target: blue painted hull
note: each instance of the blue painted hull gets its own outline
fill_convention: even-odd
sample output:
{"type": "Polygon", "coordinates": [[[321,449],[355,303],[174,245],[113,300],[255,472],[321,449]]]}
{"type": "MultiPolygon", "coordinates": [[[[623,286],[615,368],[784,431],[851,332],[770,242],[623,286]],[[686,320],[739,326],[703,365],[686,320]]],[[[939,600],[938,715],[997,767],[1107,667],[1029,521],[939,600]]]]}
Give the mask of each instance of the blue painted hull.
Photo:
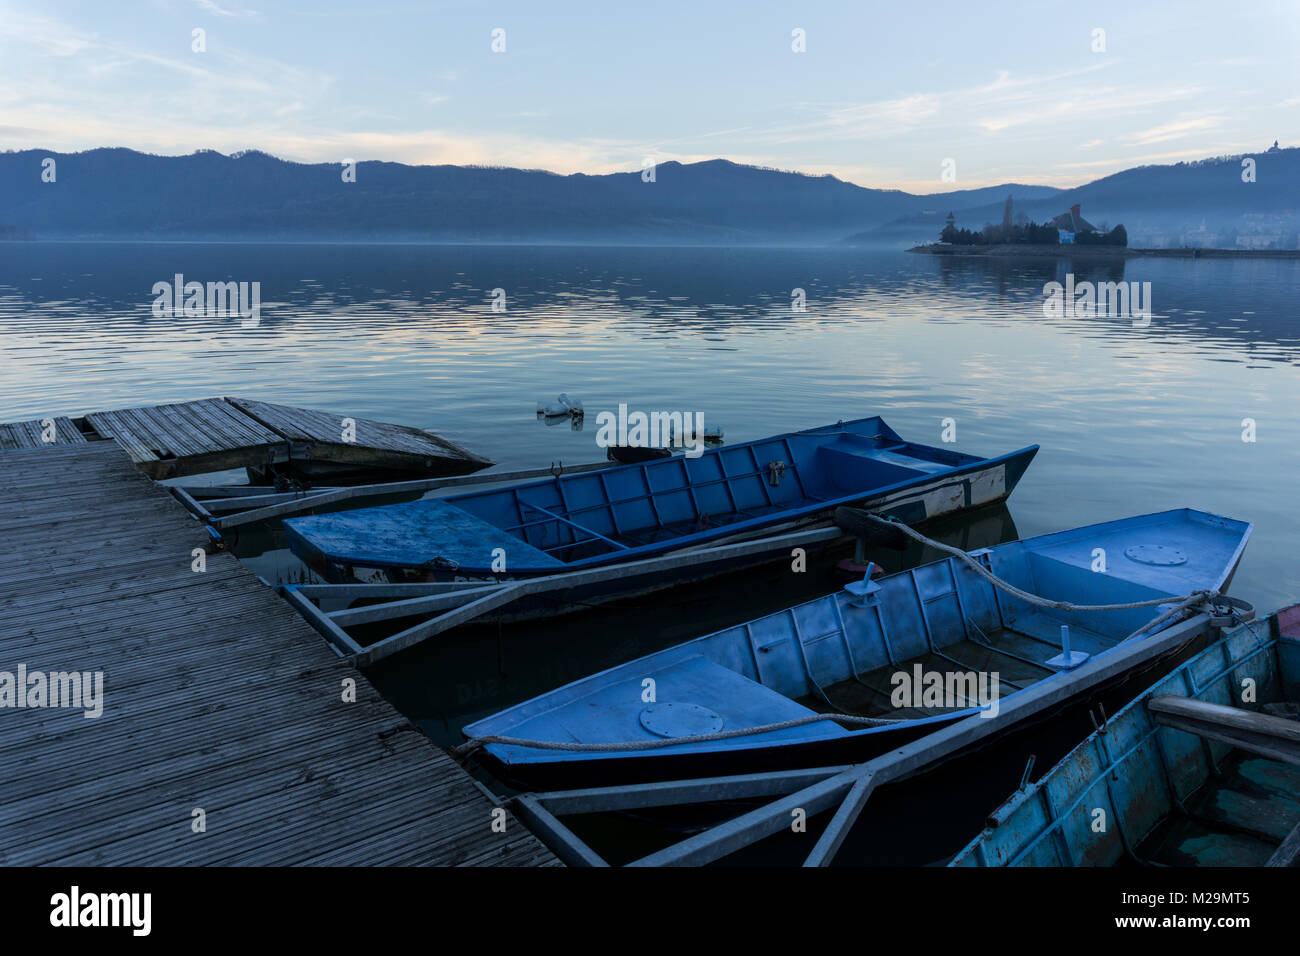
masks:
{"type": "Polygon", "coordinates": [[[1262,866],[1300,822],[1300,766],[1255,753],[1237,751],[1229,744],[1156,723],[1148,706],[1152,698],[1169,695],[1258,712],[1280,704],[1300,702],[1300,605],[1234,629],[1150,687],[1106,721],[1105,734],[1096,731],[1038,780],[1012,796],[989,816],[993,824],[954,857],[951,866],[1108,866],[1134,862],[1181,866],[1262,866]],[[1106,828],[1097,829],[1098,809],[1105,814],[1106,828]],[[1251,686],[1253,700],[1241,700],[1246,686],[1251,686]]]}
{"type": "MultiPolygon", "coordinates": [[[[880,590],[860,606],[858,597],[843,591],[697,639],[573,683],[465,727],[466,737],[493,735],[548,741],[605,744],[610,751],[579,753],[497,744],[485,748],[504,776],[517,781],[652,779],[862,760],[980,710],[975,695],[933,704],[923,698],[897,700],[898,676],[963,675],[998,677],[993,699],[1006,700],[1030,686],[1051,679],[1069,690],[1070,670],[1052,662],[1060,653],[1061,625],[1069,626],[1073,650],[1096,657],[1113,651],[1124,637],[1144,628],[1162,609],[1149,607],[1109,612],[1060,611],[1031,604],[997,590],[955,558],[880,579],[880,590]],[[827,720],[751,736],[667,746],[647,751],[620,750],[616,744],[767,725],[818,713],[846,712],[882,718],[880,725],[860,729],[827,720]],[[664,730],[658,710],[671,703],[697,723],[664,730]],[[652,702],[642,696],[652,686],[652,702]]],[[[1226,589],[1250,535],[1250,524],[1187,509],[1126,519],[1010,543],[975,552],[994,573],[1031,593],[1076,604],[1112,604],[1181,596],[1198,589],[1226,589]]]]}
{"type": "Polygon", "coordinates": [[[1037,451],[1037,446],[987,459],[905,441],[877,417],[708,450],[693,460],[681,456],[435,499],[285,520],[290,549],[331,580],[353,580],[363,568],[403,579],[491,578],[500,580],[551,574],[658,556],[683,549],[720,544],[827,524],[836,506],[853,505],[884,510],[911,524],[1002,500],[1013,491],[1037,451]]]}

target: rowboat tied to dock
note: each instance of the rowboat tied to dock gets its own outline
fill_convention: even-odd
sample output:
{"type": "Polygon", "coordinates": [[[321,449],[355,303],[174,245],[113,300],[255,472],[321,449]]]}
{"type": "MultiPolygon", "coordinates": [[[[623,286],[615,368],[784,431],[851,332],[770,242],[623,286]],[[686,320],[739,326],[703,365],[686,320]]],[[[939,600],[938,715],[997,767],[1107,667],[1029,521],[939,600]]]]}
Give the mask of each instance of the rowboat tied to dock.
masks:
{"type": "MultiPolygon", "coordinates": [[[[343,583],[379,573],[391,580],[506,579],[555,574],[827,525],[836,507],[855,504],[914,523],[999,501],[1011,494],[1038,449],[1033,445],[1000,457],[984,458],[906,441],[877,416],[704,451],[697,457],[676,456],[439,498],[285,520],[291,549],[329,580],[343,583]]],[[[695,566],[694,577],[721,569],[695,566]]]]}
{"type": "Polygon", "coordinates": [[[471,743],[482,745],[502,776],[515,781],[577,786],[579,780],[647,780],[858,762],[970,715],[988,716],[990,732],[1006,728],[997,711],[1033,686],[1054,681],[1062,701],[1069,698],[1073,670],[1088,660],[1123,658],[1126,669],[1145,663],[1144,642],[1226,590],[1252,531],[1249,523],[1189,509],[1123,519],[1018,541],[954,556],[876,581],[866,579],[827,596],[680,644],[543,694],[463,728],[471,743]]]}

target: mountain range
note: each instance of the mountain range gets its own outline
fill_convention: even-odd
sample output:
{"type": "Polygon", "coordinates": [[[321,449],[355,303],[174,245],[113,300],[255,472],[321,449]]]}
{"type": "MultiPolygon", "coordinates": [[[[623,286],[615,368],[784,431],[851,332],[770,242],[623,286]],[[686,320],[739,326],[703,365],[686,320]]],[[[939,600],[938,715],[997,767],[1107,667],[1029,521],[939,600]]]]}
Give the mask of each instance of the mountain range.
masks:
{"type": "Polygon", "coordinates": [[[469,242],[780,243],[856,242],[896,246],[934,240],[948,212],[971,229],[1001,220],[1005,198],[1012,195],[1016,210],[1040,222],[1079,202],[1092,222],[1126,223],[1131,237],[1146,230],[1193,229],[1204,219],[1204,232],[1241,225],[1244,217],[1279,217],[1285,227],[1300,210],[1300,149],[1257,153],[1255,183],[1242,183],[1240,157],[1130,169],[1068,190],[1016,183],[927,195],[862,187],[835,178],[743,165],[720,159],[694,163],[664,162],[648,183],[641,172],[589,175],[477,166],[414,166],[379,161],[356,163],[354,182],[344,181],[342,164],[289,162],[255,150],[228,155],[206,150],[183,156],[158,156],[121,148],[104,148],[68,154],[31,150],[0,152],[0,231],[43,239],[404,240],[469,242]]]}

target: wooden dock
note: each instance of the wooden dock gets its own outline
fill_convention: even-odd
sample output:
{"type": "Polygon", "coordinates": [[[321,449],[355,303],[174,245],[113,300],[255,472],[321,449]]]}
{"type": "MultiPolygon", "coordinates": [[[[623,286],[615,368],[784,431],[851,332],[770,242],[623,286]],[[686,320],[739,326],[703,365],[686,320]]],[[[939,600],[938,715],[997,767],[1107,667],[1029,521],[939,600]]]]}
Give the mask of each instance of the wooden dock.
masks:
{"type": "Polygon", "coordinates": [[[76,419],[65,417],[0,424],[0,450],[43,447],[110,439],[121,445],[142,472],[156,480],[243,467],[261,468],[287,465],[325,474],[366,469],[428,477],[463,475],[489,466],[493,462],[431,432],[412,427],[239,398],[212,398],[180,403],[93,412],[76,419]]]}
{"type": "Polygon", "coordinates": [[[0,673],[103,672],[102,716],[89,720],[81,709],[27,708],[0,707],[0,865],[243,865],[458,864],[555,865],[558,861],[515,817],[507,817],[505,832],[493,831],[493,802],[471,777],[387,703],[359,672],[344,663],[294,611],[228,553],[207,554],[205,571],[192,570],[193,550],[206,546],[206,532],[166,490],[139,473],[116,443],[72,440],[59,445],[0,453],[0,673]],[[343,687],[355,681],[356,702],[343,702],[343,687]],[[195,832],[200,811],[206,829],[195,832]]]}

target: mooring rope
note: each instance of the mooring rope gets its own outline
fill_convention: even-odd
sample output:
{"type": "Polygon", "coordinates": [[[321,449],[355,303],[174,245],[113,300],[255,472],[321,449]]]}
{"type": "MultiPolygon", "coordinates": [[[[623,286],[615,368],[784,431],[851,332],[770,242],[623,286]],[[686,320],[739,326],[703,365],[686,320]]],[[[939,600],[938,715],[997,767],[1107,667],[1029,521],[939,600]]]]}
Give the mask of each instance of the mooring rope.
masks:
{"type": "MultiPolygon", "coordinates": [[[[456,756],[466,756],[489,744],[523,747],[533,749],[585,753],[642,751],[763,734],[824,721],[863,726],[880,726],[907,722],[913,718],[884,718],[825,713],[808,715],[781,722],[718,732],[672,738],[611,743],[586,743],[537,740],[492,734],[475,737],[451,750],[456,756]]],[[[1220,592],[1212,589],[1197,590],[1185,596],[1159,598],[1136,602],[1096,605],[1084,605],[1044,598],[1025,591],[996,576],[968,553],[925,536],[900,521],[863,513],[862,517],[883,525],[896,528],[916,541],[959,559],[992,585],[1030,604],[1064,611],[1085,612],[1135,609],[1173,603],[1172,607],[1127,636],[1118,643],[1127,642],[1197,604],[1211,611],[1220,592]]]]}
{"type": "Polygon", "coordinates": [[[965,551],[927,537],[897,519],[886,519],[873,514],[864,513],[860,516],[881,525],[895,528],[922,544],[957,558],[994,586],[1030,604],[1066,611],[1102,611],[1135,609],[1182,601],[1194,597],[1217,596],[1218,592],[1206,590],[1179,597],[1163,597],[1136,602],[1096,605],[1083,605],[1061,600],[1052,600],[1027,592],[996,576],[977,560],[965,551]]]}

